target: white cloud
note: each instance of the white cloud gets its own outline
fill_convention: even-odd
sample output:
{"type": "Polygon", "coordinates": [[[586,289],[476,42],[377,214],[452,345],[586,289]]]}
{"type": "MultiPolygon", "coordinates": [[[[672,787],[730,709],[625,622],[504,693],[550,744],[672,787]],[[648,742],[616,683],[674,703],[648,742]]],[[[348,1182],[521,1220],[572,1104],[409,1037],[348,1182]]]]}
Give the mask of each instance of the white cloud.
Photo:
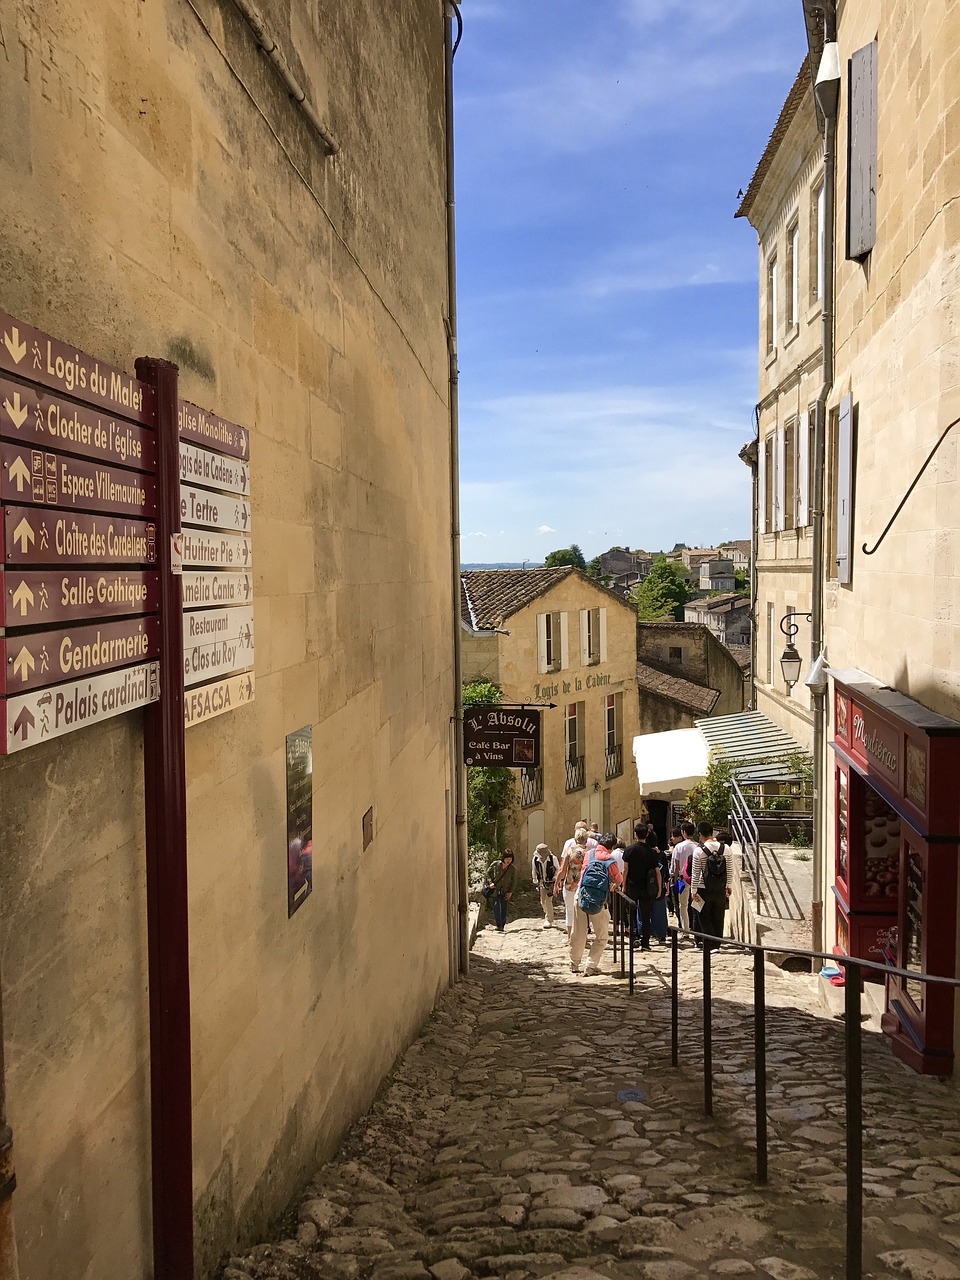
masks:
{"type": "Polygon", "coordinates": [[[471,532],[464,535],[468,538],[474,538],[487,539],[489,535],[484,532],[479,531],[475,532],[471,532]]]}
{"type": "Polygon", "coordinates": [[[541,535],[544,535],[557,532],[552,527],[546,524],[538,526],[537,533],[541,535]]]}
{"type": "Polygon", "coordinates": [[[639,245],[620,246],[574,284],[578,290],[597,299],[623,293],[664,291],[673,289],[755,282],[757,271],[755,248],[745,236],[742,241],[724,242],[697,241],[691,238],[647,241],[639,245]]]}

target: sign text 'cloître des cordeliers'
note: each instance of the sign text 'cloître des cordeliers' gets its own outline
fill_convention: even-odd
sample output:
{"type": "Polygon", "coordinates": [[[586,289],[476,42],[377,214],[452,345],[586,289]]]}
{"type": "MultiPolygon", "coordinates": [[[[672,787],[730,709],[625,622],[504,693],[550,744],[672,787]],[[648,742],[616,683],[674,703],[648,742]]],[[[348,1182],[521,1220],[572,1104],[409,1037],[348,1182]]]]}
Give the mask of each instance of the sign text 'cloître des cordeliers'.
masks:
{"type": "MultiPolygon", "coordinates": [[[[0,754],[10,753],[157,700],[159,694],[160,597],[157,534],[157,417],[153,387],[0,311],[0,681],[0,754]]],[[[253,698],[253,585],[248,431],[183,400],[179,408],[180,508],[183,530],[178,551],[183,567],[185,724],[194,724],[253,698]]]]}

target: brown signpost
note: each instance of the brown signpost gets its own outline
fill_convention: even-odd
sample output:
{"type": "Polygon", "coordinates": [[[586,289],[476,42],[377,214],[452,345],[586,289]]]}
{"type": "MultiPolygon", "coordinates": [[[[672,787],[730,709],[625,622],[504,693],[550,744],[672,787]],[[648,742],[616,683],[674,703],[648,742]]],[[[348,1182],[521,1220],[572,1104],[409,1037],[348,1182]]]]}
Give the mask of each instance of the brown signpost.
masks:
{"type": "Polygon", "coordinates": [[[110,570],[106,571],[6,570],[0,567],[0,627],[34,627],[56,622],[66,622],[156,612],[159,602],[158,576],[156,572],[139,570],[110,570]]]}
{"type": "Polygon", "coordinates": [[[101,407],[140,423],[153,424],[156,418],[153,389],[130,375],[107,364],[84,352],[0,311],[0,370],[101,407]]]}
{"type": "Polygon", "coordinates": [[[5,635],[0,641],[0,694],[19,693],[129,665],[155,659],[159,656],[159,620],[155,617],[141,617],[100,624],[86,624],[66,629],[5,635]]]}
{"type": "Polygon", "coordinates": [[[0,500],[6,502],[155,517],[157,508],[156,485],[153,478],[142,473],[48,451],[0,441],[0,500]]]}
{"type": "Polygon", "coordinates": [[[156,444],[154,430],[92,407],[82,405],[13,379],[0,377],[0,437],[28,445],[55,449],[152,473],[156,471],[156,444]]]}
{"type": "Polygon", "coordinates": [[[58,510],[48,510],[18,506],[6,506],[3,513],[3,559],[8,564],[55,565],[76,564],[155,564],[157,557],[157,527],[155,522],[58,510]]]}

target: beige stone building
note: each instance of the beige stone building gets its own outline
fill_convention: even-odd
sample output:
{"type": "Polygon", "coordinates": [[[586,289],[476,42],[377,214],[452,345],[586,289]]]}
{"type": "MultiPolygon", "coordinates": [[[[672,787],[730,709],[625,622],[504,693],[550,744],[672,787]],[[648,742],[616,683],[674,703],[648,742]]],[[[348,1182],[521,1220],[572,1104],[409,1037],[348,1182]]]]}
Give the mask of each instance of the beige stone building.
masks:
{"type": "MultiPolygon", "coordinates": [[[[870,960],[889,958],[913,970],[957,974],[960,823],[955,799],[960,725],[960,610],[957,578],[960,496],[957,461],[960,408],[960,271],[960,10],[946,0],[849,0],[843,5],[804,3],[811,67],[819,72],[826,138],[836,137],[835,163],[822,166],[823,178],[834,179],[835,217],[824,219],[836,265],[822,283],[825,300],[835,300],[835,325],[826,327],[823,370],[800,378],[789,412],[799,419],[825,378],[823,555],[809,565],[813,590],[789,589],[791,566],[778,560],[784,541],[798,564],[797,583],[810,556],[804,533],[769,528],[770,482],[758,529],[757,594],[760,627],[790,606],[814,609],[822,589],[822,632],[830,667],[824,745],[816,761],[823,806],[814,861],[814,897],[822,902],[825,945],[870,960]],[[776,587],[763,594],[772,551],[778,561],[776,587]]],[[[892,979],[887,985],[884,1027],[896,1052],[918,1070],[943,1075],[953,1072],[959,1029],[952,995],[892,979]]],[[[815,207],[816,141],[807,73],[789,97],[769,172],[812,174],[795,200],[800,222],[815,207]]],[[[761,207],[769,175],[751,183],[751,219],[760,229],[763,309],[772,295],[769,261],[780,261],[789,240],[765,241],[763,228],[792,225],[791,185],[785,180],[761,207]]],[[[758,656],[757,702],[786,725],[804,722],[805,712],[783,693],[762,644],[758,656]]],[[[767,459],[772,388],[761,377],[761,462],[767,459]]],[[[783,314],[783,283],[776,306],[783,314]]]]}
{"type": "Polygon", "coordinates": [[[558,851],[581,817],[607,830],[627,832],[640,811],[635,773],[630,769],[629,746],[638,729],[636,608],[574,568],[526,570],[479,570],[462,572],[463,671],[465,680],[490,679],[500,685],[505,703],[557,704],[543,711],[542,768],[517,771],[517,804],[509,826],[509,843],[520,854],[531,852],[541,840],[558,851]]]}
{"type": "MultiPolygon", "coordinates": [[[[810,612],[812,559],[810,468],[813,410],[821,378],[821,299],[823,287],[823,153],[808,63],[805,59],[736,215],[748,219],[758,234],[760,279],[758,441],[754,454],[755,589],[754,594],[754,706],[808,748],[813,738],[809,695],[803,684],[786,688],[778,659],[788,639],[780,624],[790,615],[810,612]]],[[[784,626],[798,625],[797,647],[809,642],[809,621],[800,617],[784,626]]]]}
{"type": "MultiPolygon", "coordinates": [[[[455,554],[452,549],[443,7],[439,0],[407,0],[403,5],[269,4],[262,32],[241,3],[97,0],[75,8],[44,0],[0,4],[0,309],[129,372],[142,354],[178,362],[181,396],[250,429],[254,552],[255,701],[186,730],[194,1187],[198,1272],[207,1274],[231,1245],[260,1234],[373,1094],[456,970],[452,747],[455,554]],[[313,726],[314,894],[288,919],[284,735],[313,726]],[[303,104],[262,49],[274,42],[303,104]]],[[[0,926],[6,1101],[18,1184],[13,1203],[22,1280],[107,1280],[151,1274],[150,1107],[141,712],[131,712],[0,760],[0,926]]],[[[603,755],[592,755],[590,779],[603,775],[603,755]]]]}

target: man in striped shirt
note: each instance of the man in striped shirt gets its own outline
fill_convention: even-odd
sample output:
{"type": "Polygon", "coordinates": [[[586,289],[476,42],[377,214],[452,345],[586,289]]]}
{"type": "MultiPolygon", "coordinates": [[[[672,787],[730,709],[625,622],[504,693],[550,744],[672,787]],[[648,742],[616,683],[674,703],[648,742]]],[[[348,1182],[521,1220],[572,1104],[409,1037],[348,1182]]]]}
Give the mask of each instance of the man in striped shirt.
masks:
{"type": "MultiPolygon", "coordinates": [[[[702,934],[718,938],[723,936],[724,916],[732,890],[733,876],[732,858],[728,846],[715,839],[712,823],[702,822],[698,824],[700,846],[693,857],[690,902],[692,908],[699,900],[700,908],[700,918],[699,923],[702,934]],[[711,867],[709,855],[719,853],[724,867],[722,871],[714,871],[711,867]]],[[[710,950],[720,946],[720,942],[708,942],[705,937],[703,943],[710,950]]]]}

